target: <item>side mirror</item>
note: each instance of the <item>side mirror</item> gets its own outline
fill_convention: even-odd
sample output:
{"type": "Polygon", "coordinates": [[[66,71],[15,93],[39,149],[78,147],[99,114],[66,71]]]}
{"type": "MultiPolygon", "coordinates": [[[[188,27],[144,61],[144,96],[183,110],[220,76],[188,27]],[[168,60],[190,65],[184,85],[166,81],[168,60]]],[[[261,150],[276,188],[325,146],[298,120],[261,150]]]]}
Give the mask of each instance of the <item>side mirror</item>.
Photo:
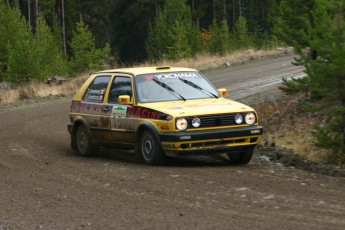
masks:
{"type": "Polygon", "coordinates": [[[218,91],[222,97],[226,97],[227,95],[227,90],[225,88],[222,88],[218,89],[218,91]]]}
{"type": "Polygon", "coordinates": [[[120,95],[118,98],[118,102],[121,104],[131,104],[130,96],[126,95],[120,95]]]}

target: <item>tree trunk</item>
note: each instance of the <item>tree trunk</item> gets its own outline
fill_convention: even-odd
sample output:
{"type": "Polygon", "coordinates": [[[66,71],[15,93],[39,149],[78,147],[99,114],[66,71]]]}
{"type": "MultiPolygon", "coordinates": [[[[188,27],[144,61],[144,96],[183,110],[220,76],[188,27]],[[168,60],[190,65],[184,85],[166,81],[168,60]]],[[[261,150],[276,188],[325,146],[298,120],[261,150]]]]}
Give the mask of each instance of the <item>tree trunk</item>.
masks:
{"type": "Polygon", "coordinates": [[[38,0],[36,0],[35,5],[35,12],[36,16],[35,14],[36,18],[36,32],[38,28],[39,18],[39,10],[38,6],[39,8],[38,0]]]}
{"type": "Polygon", "coordinates": [[[213,0],[213,20],[216,20],[216,13],[215,4],[216,6],[215,1],[217,0],[213,0]]]}
{"type": "Polygon", "coordinates": [[[66,41],[65,25],[65,15],[64,4],[64,0],[61,0],[61,6],[62,22],[62,32],[63,42],[64,56],[66,57],[67,52],[66,41]]]}
{"type": "Polygon", "coordinates": [[[28,10],[28,24],[30,28],[31,26],[31,2],[32,1],[28,0],[28,6],[27,4],[28,10]]]}
{"type": "Polygon", "coordinates": [[[239,16],[243,15],[242,14],[242,4],[241,0],[239,0],[239,7],[238,5],[239,9],[239,16]]]}
{"type": "Polygon", "coordinates": [[[226,0],[223,0],[223,18],[226,19],[226,0]]]}
{"type": "Polygon", "coordinates": [[[236,22],[236,0],[233,0],[233,7],[232,5],[233,13],[232,17],[233,15],[233,24],[232,25],[234,26],[236,22]]]}

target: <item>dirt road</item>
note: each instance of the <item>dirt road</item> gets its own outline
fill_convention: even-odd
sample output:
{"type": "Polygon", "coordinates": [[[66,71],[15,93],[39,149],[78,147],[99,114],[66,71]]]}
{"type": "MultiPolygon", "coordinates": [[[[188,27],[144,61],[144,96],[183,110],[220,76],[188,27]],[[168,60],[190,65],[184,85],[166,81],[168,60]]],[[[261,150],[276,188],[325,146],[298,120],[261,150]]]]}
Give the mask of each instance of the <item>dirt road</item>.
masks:
{"type": "MultiPolygon", "coordinates": [[[[223,157],[207,157],[188,159],[174,159],[167,166],[155,167],[149,166],[136,162],[130,153],[122,152],[115,149],[102,149],[98,156],[91,158],[80,157],[71,150],[66,125],[68,121],[69,97],[64,99],[49,101],[8,109],[3,108],[0,113],[0,230],[7,229],[314,229],[345,229],[345,177],[332,177],[285,167],[256,156],[247,166],[230,166],[223,157]]],[[[265,91],[274,86],[272,80],[292,73],[299,74],[302,70],[289,64],[291,56],[272,59],[210,72],[208,76],[217,87],[227,87],[231,96],[241,99],[257,90],[265,91]],[[252,89],[249,94],[246,90],[247,86],[252,89]],[[268,86],[262,86],[265,81],[269,82],[268,86]]]]}

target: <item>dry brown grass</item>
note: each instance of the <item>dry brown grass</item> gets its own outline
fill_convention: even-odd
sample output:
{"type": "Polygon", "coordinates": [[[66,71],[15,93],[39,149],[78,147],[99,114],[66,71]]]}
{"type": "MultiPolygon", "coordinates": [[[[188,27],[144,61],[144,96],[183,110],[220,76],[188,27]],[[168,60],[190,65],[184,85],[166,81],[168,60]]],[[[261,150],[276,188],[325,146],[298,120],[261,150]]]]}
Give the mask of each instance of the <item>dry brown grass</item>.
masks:
{"type": "MultiPolygon", "coordinates": [[[[0,88],[0,104],[6,104],[16,102],[22,100],[34,98],[40,98],[55,95],[69,94],[75,92],[85,80],[88,76],[88,74],[81,74],[80,76],[75,78],[66,80],[63,84],[53,84],[49,85],[45,83],[33,81],[27,84],[15,88],[5,87],[0,88]]],[[[154,65],[161,66],[173,66],[188,67],[203,70],[211,68],[215,68],[224,64],[225,63],[236,63],[259,57],[273,55],[280,53],[282,52],[276,49],[268,50],[251,50],[239,51],[223,56],[198,55],[197,57],[188,59],[183,59],[175,61],[170,61],[166,60],[156,63],[151,63],[147,62],[136,65],[139,66],[150,66],[154,65]]]]}
{"type": "Polygon", "coordinates": [[[276,49],[266,50],[256,50],[250,49],[248,50],[242,50],[227,54],[223,56],[215,55],[211,56],[208,54],[199,54],[194,58],[175,60],[177,61],[169,60],[164,60],[157,63],[153,63],[147,62],[139,64],[137,66],[150,66],[154,65],[161,66],[177,66],[181,67],[194,68],[199,70],[203,70],[211,68],[216,68],[222,65],[227,62],[231,63],[237,63],[245,61],[253,58],[257,58],[265,56],[274,55],[281,52],[276,49]]]}
{"type": "Polygon", "coordinates": [[[82,75],[78,77],[73,79],[68,79],[62,84],[57,84],[53,83],[49,85],[49,84],[41,82],[33,81],[24,85],[13,88],[6,87],[8,88],[1,89],[0,103],[4,104],[13,103],[18,101],[36,98],[42,98],[54,95],[65,95],[76,91],[89,75],[82,75]]]}
{"type": "Polygon", "coordinates": [[[319,161],[324,160],[328,153],[328,150],[317,148],[315,145],[316,140],[315,131],[315,126],[320,123],[321,118],[303,110],[302,102],[307,96],[303,93],[297,95],[286,98],[279,101],[267,103],[258,106],[257,111],[260,115],[261,123],[265,128],[265,134],[263,140],[263,144],[266,145],[280,147],[293,150],[297,154],[304,156],[312,160],[319,161]]]}

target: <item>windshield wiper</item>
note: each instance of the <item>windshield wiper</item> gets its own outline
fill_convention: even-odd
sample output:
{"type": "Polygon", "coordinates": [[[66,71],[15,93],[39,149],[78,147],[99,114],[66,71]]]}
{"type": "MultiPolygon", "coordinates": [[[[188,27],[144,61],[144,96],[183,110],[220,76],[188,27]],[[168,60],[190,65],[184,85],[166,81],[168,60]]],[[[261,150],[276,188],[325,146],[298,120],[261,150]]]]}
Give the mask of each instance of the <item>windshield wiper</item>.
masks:
{"type": "Polygon", "coordinates": [[[202,88],[194,83],[185,79],[179,78],[179,80],[180,80],[192,87],[199,90],[208,95],[214,96],[213,97],[218,99],[219,97],[211,92],[207,90],[202,88]]]}
{"type": "Polygon", "coordinates": [[[162,87],[166,89],[173,95],[176,97],[178,97],[175,94],[179,95],[178,96],[179,98],[185,101],[187,100],[184,97],[178,93],[173,89],[169,86],[163,82],[159,81],[155,79],[152,79],[153,81],[162,87]],[[172,93],[176,93],[174,94],[172,93]]]}

